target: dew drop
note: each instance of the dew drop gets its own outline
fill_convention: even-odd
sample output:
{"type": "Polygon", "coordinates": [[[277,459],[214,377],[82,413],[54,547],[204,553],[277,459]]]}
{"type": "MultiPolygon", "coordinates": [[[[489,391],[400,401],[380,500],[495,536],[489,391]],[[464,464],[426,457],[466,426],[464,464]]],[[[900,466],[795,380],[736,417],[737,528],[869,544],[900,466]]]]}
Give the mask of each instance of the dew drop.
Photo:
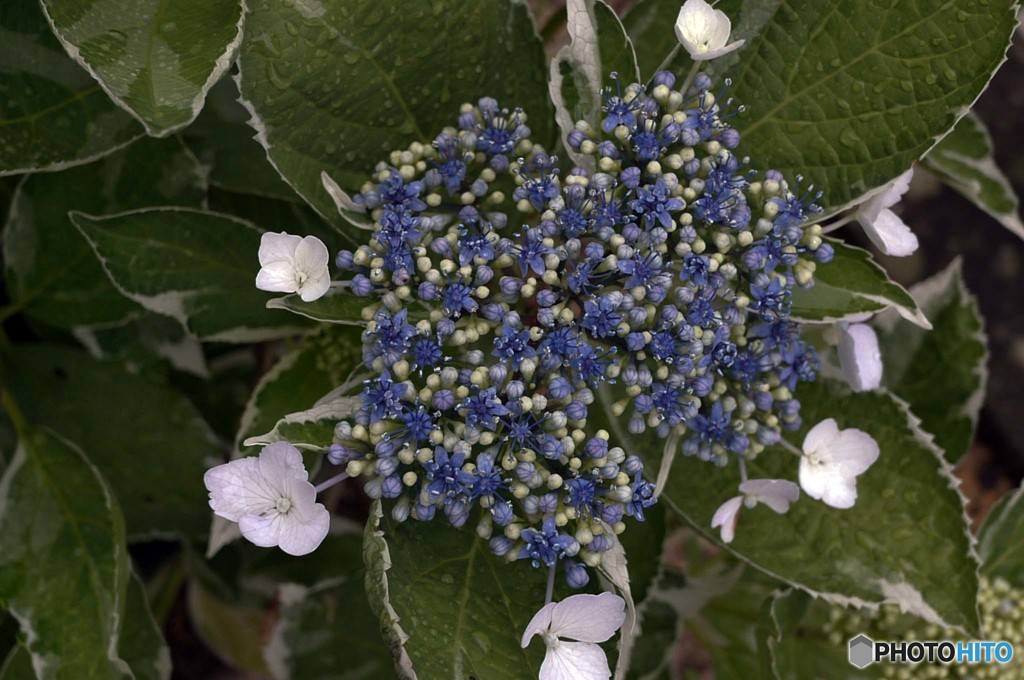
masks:
{"type": "Polygon", "coordinates": [[[275,61],[267,61],[266,74],[268,79],[277,89],[282,90],[286,89],[291,85],[290,81],[279,71],[279,67],[275,61]]]}
{"type": "Polygon", "coordinates": [[[857,148],[861,146],[861,141],[857,133],[853,129],[848,127],[843,130],[840,135],[839,140],[842,145],[851,148],[857,148]]]}

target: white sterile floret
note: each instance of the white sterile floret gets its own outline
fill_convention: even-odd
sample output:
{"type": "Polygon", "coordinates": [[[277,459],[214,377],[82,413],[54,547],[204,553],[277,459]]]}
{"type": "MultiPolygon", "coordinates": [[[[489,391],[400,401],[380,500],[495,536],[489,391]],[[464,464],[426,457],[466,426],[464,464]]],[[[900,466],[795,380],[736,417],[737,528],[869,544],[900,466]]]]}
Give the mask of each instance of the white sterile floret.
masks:
{"type": "Polygon", "coordinates": [[[617,595],[606,592],[596,595],[585,594],[573,595],[559,602],[552,602],[540,609],[527,626],[520,644],[526,649],[534,635],[541,634],[547,649],[539,674],[539,680],[606,680],[612,676],[604,650],[598,644],[611,638],[625,621],[625,601],[617,595]]]}
{"type": "Polygon", "coordinates": [[[731,22],[727,15],[720,10],[716,10],[704,0],[687,0],[682,6],[675,24],[675,32],[680,42],[694,61],[711,60],[737,49],[744,44],[744,39],[727,44],[731,31],[731,22]]]}
{"type": "Polygon", "coordinates": [[[882,252],[891,256],[908,256],[918,249],[918,239],[906,224],[890,208],[898,203],[909,188],[913,173],[912,167],[859,206],[857,212],[857,218],[872,243],[882,252]]]}
{"type": "Polygon", "coordinates": [[[217,515],[238,523],[242,536],[260,547],[279,546],[286,553],[297,556],[307,554],[316,549],[329,532],[330,516],[324,505],[316,502],[316,490],[310,482],[298,449],[286,442],[276,442],[264,448],[258,457],[245,457],[214,467],[205,473],[204,482],[209,492],[211,507],[217,515]]]}
{"type": "Polygon", "coordinates": [[[712,528],[720,528],[721,541],[729,544],[734,538],[740,508],[745,504],[749,507],[762,503],[781,515],[788,511],[790,504],[799,498],[800,488],[792,481],[777,479],[755,479],[742,482],[739,486],[740,496],[733,497],[724,503],[716,510],[711,523],[712,528]]]}
{"type": "Polygon", "coordinates": [[[261,268],[256,278],[256,287],[262,290],[273,292],[298,293],[304,301],[309,302],[322,297],[331,285],[328,264],[330,258],[327,246],[315,236],[302,237],[285,233],[266,232],[262,236],[258,255],[261,268]]]}
{"type": "Polygon", "coordinates": [[[835,420],[829,417],[816,425],[806,434],[799,469],[799,484],[810,497],[821,500],[830,506],[843,509],[852,507],[857,499],[856,477],[866,471],[879,457],[878,443],[868,434],[860,430],[851,428],[840,430],[835,420]]]}
{"type": "Polygon", "coordinates": [[[851,324],[840,327],[838,349],[840,365],[845,378],[853,390],[857,392],[875,389],[881,384],[883,368],[877,335],[871,327],[865,324],[851,324]]]}

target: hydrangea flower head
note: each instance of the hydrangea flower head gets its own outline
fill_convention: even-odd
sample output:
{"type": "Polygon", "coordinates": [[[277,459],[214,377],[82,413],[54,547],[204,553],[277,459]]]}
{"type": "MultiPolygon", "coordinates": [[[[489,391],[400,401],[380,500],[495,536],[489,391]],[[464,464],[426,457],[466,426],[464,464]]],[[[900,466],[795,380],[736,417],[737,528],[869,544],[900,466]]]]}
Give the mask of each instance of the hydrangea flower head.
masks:
{"type": "Polygon", "coordinates": [[[657,73],[652,88],[617,83],[605,95],[604,119],[595,127],[581,121],[567,140],[574,153],[591,157],[595,171],[568,166],[532,141],[525,111],[503,108],[491,98],[463,106],[457,119],[428,145],[418,143],[392,153],[354,199],[375,222],[370,243],[337,257],[353,292],[366,298],[363,360],[369,373],[357,416],[338,425],[336,443],[351,475],[368,475],[367,493],[387,499],[397,521],[444,518],[455,526],[472,523],[496,553],[544,567],[561,566],[572,586],[583,584],[582,565],[596,567],[628,521],[642,521],[656,496],[638,457],[627,455],[618,436],[595,425],[594,408],[608,408],[635,435],[680,438],[683,452],[721,465],[736,456],[754,456],[800,422],[793,389],[816,375],[817,357],[788,318],[792,290],[812,283],[814,267],[832,256],[808,218],[817,213],[811,189],[797,192],[776,172],[759,181],[735,152],[740,135],[727,124],[730,104],[703,74],[686,93],[675,90],[672,74],[657,73]]]}

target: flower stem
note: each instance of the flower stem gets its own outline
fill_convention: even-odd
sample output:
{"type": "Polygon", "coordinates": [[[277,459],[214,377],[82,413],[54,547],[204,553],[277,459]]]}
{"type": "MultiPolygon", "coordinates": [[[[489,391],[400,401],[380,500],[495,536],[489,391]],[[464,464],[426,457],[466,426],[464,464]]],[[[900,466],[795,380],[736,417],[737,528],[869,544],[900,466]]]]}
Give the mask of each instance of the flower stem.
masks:
{"type": "MultiPolygon", "coordinates": [[[[693,65],[682,86],[679,90],[683,97],[685,98],[690,87],[695,77],[700,70],[701,65],[701,61],[694,61],[693,65]]],[[[678,51],[678,46],[675,51],[678,51]]]]}
{"type": "Polygon", "coordinates": [[[550,604],[553,599],[553,593],[557,563],[556,561],[549,569],[545,600],[545,605],[550,604]]]}
{"type": "Polygon", "coordinates": [[[826,234],[830,233],[851,222],[856,219],[856,213],[851,213],[836,221],[822,227],[822,233],[826,234]]]}
{"type": "MultiPolygon", "coordinates": [[[[657,73],[664,70],[671,62],[675,58],[682,46],[682,43],[676,45],[672,51],[668,54],[655,71],[657,73]]],[[[688,86],[693,74],[686,80],[688,86]]],[[[685,96],[686,91],[685,88],[680,90],[683,94],[685,96]]]]}
{"type": "Polygon", "coordinates": [[[745,482],[748,480],[748,476],[746,468],[746,462],[743,456],[741,455],[737,457],[738,462],[741,480],[741,482],[745,482]]]}
{"type": "Polygon", "coordinates": [[[780,438],[778,443],[784,448],[799,457],[803,457],[803,452],[794,445],[789,442],[783,438],[780,438]]]}
{"type": "Polygon", "coordinates": [[[322,482],[314,487],[316,492],[319,493],[333,486],[347,478],[349,476],[347,472],[342,472],[322,482]]]}

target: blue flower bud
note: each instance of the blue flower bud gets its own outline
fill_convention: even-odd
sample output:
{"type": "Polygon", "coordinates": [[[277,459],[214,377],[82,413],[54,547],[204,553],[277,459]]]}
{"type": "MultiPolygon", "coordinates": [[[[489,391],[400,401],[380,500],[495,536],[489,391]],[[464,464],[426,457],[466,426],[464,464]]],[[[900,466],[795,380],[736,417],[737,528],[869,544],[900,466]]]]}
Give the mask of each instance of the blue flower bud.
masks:
{"type": "Polygon", "coordinates": [[[653,75],[652,84],[654,88],[660,85],[664,85],[670,89],[674,87],[676,80],[675,74],[669,71],[659,71],[653,75]]]}
{"type": "Polygon", "coordinates": [[[391,475],[383,480],[381,491],[383,497],[391,499],[399,497],[402,493],[403,489],[403,485],[399,476],[397,475],[391,475]]]}
{"type": "Polygon", "coordinates": [[[490,538],[489,545],[494,554],[500,556],[505,556],[515,543],[512,540],[502,535],[490,538]]]}
{"type": "Polygon", "coordinates": [[[607,455],[608,447],[608,441],[605,439],[595,437],[588,440],[587,441],[584,446],[584,450],[591,458],[602,458],[607,455]]]}
{"type": "Polygon", "coordinates": [[[578,150],[581,144],[586,140],[586,135],[581,131],[573,128],[567,136],[567,143],[571,149],[578,150]]]}
{"type": "Polygon", "coordinates": [[[353,459],[352,451],[348,448],[340,444],[333,444],[328,448],[327,457],[330,463],[334,465],[346,465],[349,461],[353,459]]]}
{"type": "Polygon", "coordinates": [[[570,587],[577,589],[582,588],[589,583],[589,576],[585,567],[567,560],[564,562],[565,568],[565,575],[566,581],[570,587]]]}
{"type": "Polygon", "coordinates": [[[342,250],[337,253],[335,261],[336,265],[339,269],[346,270],[352,269],[354,266],[354,254],[348,250],[342,250]]]}
{"type": "Polygon", "coordinates": [[[500,526],[506,526],[511,522],[514,517],[513,505],[507,501],[497,500],[491,508],[491,514],[494,522],[500,526]]]}
{"type": "Polygon", "coordinates": [[[622,467],[623,471],[632,476],[639,472],[641,472],[644,468],[642,460],[637,455],[630,455],[625,460],[622,467]]]}
{"type": "Polygon", "coordinates": [[[433,300],[437,298],[438,294],[438,288],[432,283],[424,281],[418,286],[417,293],[418,297],[423,300],[433,300]]]}
{"type": "Polygon", "coordinates": [[[621,521],[624,514],[624,510],[622,505],[616,504],[602,506],[599,513],[602,521],[613,525],[621,521]]]}
{"type": "Polygon", "coordinates": [[[382,476],[387,476],[393,474],[398,469],[399,463],[398,459],[395,456],[390,458],[381,458],[376,461],[375,465],[375,469],[378,474],[382,476]]]}
{"type": "Polygon", "coordinates": [[[558,400],[568,397],[572,392],[572,384],[565,378],[561,376],[558,376],[549,383],[548,390],[549,397],[558,400]]]}
{"type": "Polygon", "coordinates": [[[416,503],[412,510],[412,514],[415,519],[422,521],[428,521],[432,520],[436,512],[436,507],[432,505],[424,505],[420,503],[416,503]]]}
{"type": "Polygon", "coordinates": [[[391,515],[394,520],[399,523],[406,521],[410,514],[410,506],[407,499],[402,498],[392,508],[391,515]]]}
{"type": "Polygon", "coordinates": [[[523,284],[523,280],[508,276],[503,276],[499,281],[499,287],[502,293],[506,295],[513,295],[519,292],[523,284]]]}
{"type": "Polygon", "coordinates": [[[587,406],[578,401],[573,401],[568,404],[564,410],[568,418],[572,420],[579,421],[586,419],[588,412],[587,406]]]}
{"type": "Polygon", "coordinates": [[[832,245],[828,243],[821,243],[817,249],[813,253],[815,261],[824,264],[831,262],[834,256],[834,249],[832,245]]]}
{"type": "Polygon", "coordinates": [[[537,292],[536,299],[538,305],[543,308],[550,307],[557,303],[559,299],[558,295],[555,291],[548,289],[537,292]]]}
{"type": "Polygon", "coordinates": [[[366,297],[372,292],[373,286],[372,282],[362,274],[358,274],[351,280],[350,289],[353,294],[359,297],[366,297]]]}

